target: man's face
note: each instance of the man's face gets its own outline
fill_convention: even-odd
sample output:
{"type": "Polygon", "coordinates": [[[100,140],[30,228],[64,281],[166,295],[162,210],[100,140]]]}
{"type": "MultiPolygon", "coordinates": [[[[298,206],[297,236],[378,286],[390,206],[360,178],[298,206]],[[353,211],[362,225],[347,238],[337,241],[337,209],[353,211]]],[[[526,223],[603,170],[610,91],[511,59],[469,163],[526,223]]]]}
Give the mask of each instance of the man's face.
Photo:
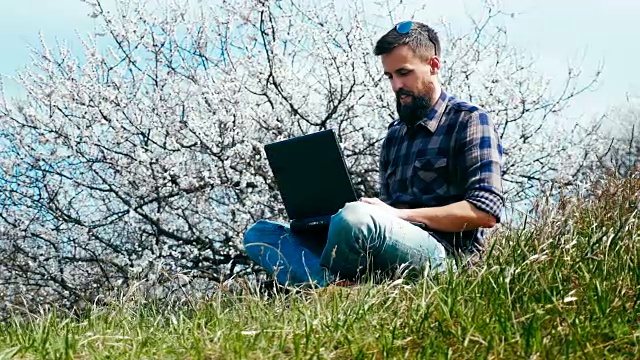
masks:
{"type": "Polygon", "coordinates": [[[415,56],[409,47],[404,44],[395,48],[392,52],[382,55],[381,59],[385,74],[389,79],[393,90],[396,96],[397,107],[398,113],[402,121],[412,124],[419,121],[424,117],[425,113],[433,104],[433,96],[435,91],[435,87],[433,78],[434,74],[434,60],[424,61],[415,56]]]}

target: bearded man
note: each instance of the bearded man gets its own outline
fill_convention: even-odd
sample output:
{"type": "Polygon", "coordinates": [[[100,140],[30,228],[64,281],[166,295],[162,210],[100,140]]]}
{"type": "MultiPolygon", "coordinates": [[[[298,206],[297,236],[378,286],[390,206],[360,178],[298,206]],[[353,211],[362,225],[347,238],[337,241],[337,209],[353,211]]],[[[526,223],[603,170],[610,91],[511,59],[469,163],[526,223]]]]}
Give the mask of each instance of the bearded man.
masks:
{"type": "MultiPolygon", "coordinates": [[[[396,25],[377,41],[374,52],[381,60],[384,72],[396,97],[398,118],[389,125],[380,153],[380,197],[366,198],[347,204],[333,216],[322,248],[315,252],[278,253],[279,282],[299,283],[310,280],[322,286],[344,279],[351,281],[371,272],[390,273],[403,266],[423,273],[437,273],[456,266],[453,258],[471,258],[485,249],[485,230],[499,224],[504,201],[502,186],[502,146],[497,130],[488,113],[479,106],[458,99],[442,90],[438,77],[442,66],[439,37],[433,29],[419,22],[406,21],[396,25]],[[299,263],[298,257],[308,266],[304,269],[292,268],[286,264],[299,263]]],[[[292,233],[285,224],[261,220],[245,233],[245,247],[260,244],[273,248],[285,240],[303,244],[317,241],[292,233]]],[[[264,248],[251,250],[253,259],[266,254],[264,248]]]]}

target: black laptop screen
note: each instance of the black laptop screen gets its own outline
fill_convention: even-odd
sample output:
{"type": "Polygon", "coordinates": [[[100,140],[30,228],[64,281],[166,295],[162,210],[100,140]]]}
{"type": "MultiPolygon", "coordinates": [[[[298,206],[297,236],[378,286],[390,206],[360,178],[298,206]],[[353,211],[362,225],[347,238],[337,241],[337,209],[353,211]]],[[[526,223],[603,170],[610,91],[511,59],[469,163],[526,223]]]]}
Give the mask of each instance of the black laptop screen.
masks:
{"type": "Polygon", "coordinates": [[[265,145],[265,151],[288,215],[291,220],[296,220],[334,214],[347,203],[357,199],[345,162],[334,131],[330,129],[265,145]]]}

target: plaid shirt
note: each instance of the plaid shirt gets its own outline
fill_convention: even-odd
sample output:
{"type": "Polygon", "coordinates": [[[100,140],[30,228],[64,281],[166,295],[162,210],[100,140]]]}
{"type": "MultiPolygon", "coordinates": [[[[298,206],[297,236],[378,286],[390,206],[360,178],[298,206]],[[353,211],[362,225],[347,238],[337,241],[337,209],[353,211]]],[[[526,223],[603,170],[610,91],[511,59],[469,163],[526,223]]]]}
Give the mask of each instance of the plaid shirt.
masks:
{"type": "MultiPolygon", "coordinates": [[[[475,105],[460,101],[442,91],[440,98],[426,117],[413,128],[398,120],[391,123],[386,137],[383,142],[380,160],[380,199],[390,205],[400,208],[434,207],[447,205],[459,201],[466,200],[482,210],[494,216],[499,223],[504,200],[502,192],[502,147],[496,128],[485,111],[475,105]]],[[[484,229],[474,229],[454,233],[429,230],[449,252],[453,250],[466,252],[484,247],[484,229]]]]}

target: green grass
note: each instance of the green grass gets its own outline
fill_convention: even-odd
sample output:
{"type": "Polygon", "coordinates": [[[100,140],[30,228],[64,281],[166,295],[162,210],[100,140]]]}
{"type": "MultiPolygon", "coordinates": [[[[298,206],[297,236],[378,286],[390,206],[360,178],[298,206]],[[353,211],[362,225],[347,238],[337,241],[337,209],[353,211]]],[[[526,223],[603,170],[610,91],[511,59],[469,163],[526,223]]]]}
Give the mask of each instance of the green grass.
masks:
{"type": "Polygon", "coordinates": [[[604,185],[603,190],[593,202],[563,203],[563,211],[545,208],[538,222],[496,235],[487,259],[478,267],[447,275],[411,282],[399,280],[376,285],[368,283],[352,288],[328,288],[322,290],[264,295],[248,290],[245,295],[221,293],[215,298],[182,306],[169,306],[138,301],[123,301],[110,307],[94,308],[80,319],[50,312],[13,319],[0,326],[0,358],[54,359],[63,358],[120,358],[255,359],[291,358],[302,359],[455,358],[552,359],[573,358],[640,358],[640,227],[637,217],[639,181],[604,185]]]}

